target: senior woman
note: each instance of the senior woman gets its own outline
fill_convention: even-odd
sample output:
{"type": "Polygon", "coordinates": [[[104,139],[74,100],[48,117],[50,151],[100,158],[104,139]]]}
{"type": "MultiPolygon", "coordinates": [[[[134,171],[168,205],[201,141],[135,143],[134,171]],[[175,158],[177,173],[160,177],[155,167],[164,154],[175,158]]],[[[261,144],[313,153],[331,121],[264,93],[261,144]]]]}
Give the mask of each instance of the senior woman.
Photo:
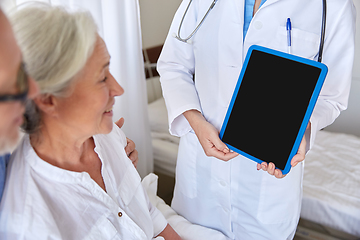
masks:
{"type": "Polygon", "coordinates": [[[16,36],[23,53],[27,71],[38,82],[40,89],[40,95],[26,105],[26,123],[24,127],[27,133],[19,146],[12,156],[9,165],[8,177],[0,210],[0,239],[164,239],[180,239],[176,232],[172,229],[160,212],[151,204],[141,184],[139,176],[124,149],[127,143],[124,133],[112,123],[112,108],[115,96],[120,96],[124,91],[109,72],[110,57],[104,42],[97,33],[97,29],[91,16],[85,12],[70,13],[61,8],[43,5],[23,8],[15,13],[11,18],[16,36]]]}

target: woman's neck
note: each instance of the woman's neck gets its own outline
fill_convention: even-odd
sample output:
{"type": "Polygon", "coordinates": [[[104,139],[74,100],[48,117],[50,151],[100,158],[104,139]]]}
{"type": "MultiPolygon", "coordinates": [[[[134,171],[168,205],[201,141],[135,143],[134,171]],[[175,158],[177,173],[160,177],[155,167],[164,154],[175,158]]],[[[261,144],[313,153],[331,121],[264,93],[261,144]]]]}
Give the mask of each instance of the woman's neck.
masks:
{"type": "Polygon", "coordinates": [[[94,139],[90,136],[77,136],[76,131],[68,128],[59,126],[55,124],[48,124],[50,125],[43,124],[38,133],[30,135],[30,143],[39,157],[50,164],[63,169],[76,172],[87,172],[94,181],[106,192],[105,184],[102,177],[102,163],[98,155],[94,150],[95,146],[94,139]],[[51,125],[51,128],[47,127],[51,125]]]}
{"type": "Polygon", "coordinates": [[[30,141],[32,146],[40,158],[49,163],[55,166],[65,169],[74,171],[84,164],[90,152],[95,152],[88,150],[93,150],[95,146],[94,142],[91,136],[78,136],[70,131],[57,126],[52,125],[49,128],[45,123],[36,134],[30,134],[30,141]]]}

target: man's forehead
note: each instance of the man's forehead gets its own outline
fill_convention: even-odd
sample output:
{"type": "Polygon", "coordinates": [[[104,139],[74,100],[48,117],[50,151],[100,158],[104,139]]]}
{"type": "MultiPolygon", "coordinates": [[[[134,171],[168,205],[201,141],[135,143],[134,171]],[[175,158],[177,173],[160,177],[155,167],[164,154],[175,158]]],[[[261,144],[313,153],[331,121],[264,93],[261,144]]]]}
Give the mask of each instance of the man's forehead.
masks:
{"type": "Polygon", "coordinates": [[[16,80],[16,73],[18,68],[21,63],[21,53],[19,48],[16,42],[15,37],[10,24],[4,13],[0,10],[0,82],[0,87],[6,85],[4,82],[4,78],[7,82],[12,79],[16,80]]]}
{"type": "Polygon", "coordinates": [[[16,44],[16,41],[9,21],[5,15],[0,8],[0,50],[5,51],[8,49],[12,51],[15,50],[10,48],[18,48],[16,44]]]}

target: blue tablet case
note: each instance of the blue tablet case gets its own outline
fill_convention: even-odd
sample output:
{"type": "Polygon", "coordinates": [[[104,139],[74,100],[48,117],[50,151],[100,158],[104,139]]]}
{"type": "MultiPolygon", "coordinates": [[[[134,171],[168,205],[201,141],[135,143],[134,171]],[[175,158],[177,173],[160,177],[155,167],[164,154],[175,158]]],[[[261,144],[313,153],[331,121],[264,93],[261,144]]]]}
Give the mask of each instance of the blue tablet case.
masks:
{"type": "Polygon", "coordinates": [[[277,168],[281,170],[283,174],[287,174],[291,168],[291,160],[297,152],[326,76],[328,68],[324,64],[307,59],[259,46],[254,45],[249,48],[220,133],[220,138],[232,150],[246,157],[259,163],[264,161],[268,163],[273,162],[277,168]]]}

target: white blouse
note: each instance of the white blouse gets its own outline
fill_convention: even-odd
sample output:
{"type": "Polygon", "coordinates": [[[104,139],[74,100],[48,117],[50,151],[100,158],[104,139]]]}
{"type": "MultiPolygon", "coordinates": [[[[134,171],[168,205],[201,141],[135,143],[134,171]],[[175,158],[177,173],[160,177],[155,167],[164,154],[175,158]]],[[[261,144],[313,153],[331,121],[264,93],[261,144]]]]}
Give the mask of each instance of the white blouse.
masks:
{"type": "MultiPolygon", "coordinates": [[[[95,239],[122,239],[126,240],[137,239],[152,239],[165,229],[167,224],[166,220],[159,210],[151,204],[142,186],[140,177],[125,152],[126,138],[124,134],[115,124],[112,131],[109,135],[97,135],[93,137],[95,142],[95,150],[102,162],[101,172],[106,188],[106,192],[85,172],[73,172],[56,167],[39,158],[30,144],[29,136],[25,135],[20,145],[11,157],[9,165],[4,195],[0,207],[0,239],[95,239]]],[[[161,236],[155,239],[163,239],[161,236]]]]}

